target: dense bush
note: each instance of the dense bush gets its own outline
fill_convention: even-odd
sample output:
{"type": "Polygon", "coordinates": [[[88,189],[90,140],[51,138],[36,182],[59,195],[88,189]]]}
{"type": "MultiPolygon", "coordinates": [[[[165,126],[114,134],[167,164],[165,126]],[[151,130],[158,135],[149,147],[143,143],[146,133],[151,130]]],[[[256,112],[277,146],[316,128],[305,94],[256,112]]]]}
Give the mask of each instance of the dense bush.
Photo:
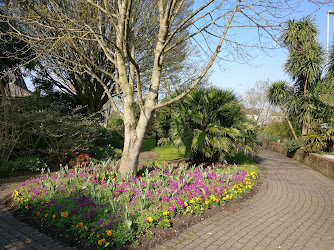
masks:
{"type": "Polygon", "coordinates": [[[293,139],[289,141],[286,143],[287,151],[291,153],[295,152],[295,151],[303,146],[303,144],[304,144],[302,139],[300,138],[296,139],[293,139]]]}
{"type": "Polygon", "coordinates": [[[86,117],[70,108],[65,104],[61,102],[50,101],[48,97],[32,96],[19,99],[11,99],[0,107],[0,116],[4,117],[0,122],[0,148],[1,158],[4,163],[11,159],[14,159],[20,156],[28,156],[39,155],[47,159],[56,159],[60,162],[64,161],[69,153],[90,146],[97,136],[97,121],[86,117]]]}
{"type": "Polygon", "coordinates": [[[16,175],[22,171],[27,172],[25,171],[35,172],[42,169],[46,167],[46,164],[38,157],[20,157],[16,159],[8,161],[8,162],[0,164],[0,178],[8,177],[16,175]]]}
{"type": "Polygon", "coordinates": [[[186,157],[192,158],[196,161],[221,161],[226,153],[232,154],[238,149],[242,149],[254,152],[256,145],[255,127],[247,120],[245,115],[241,110],[241,106],[235,95],[230,91],[225,91],[214,88],[209,89],[196,89],[179,102],[177,108],[173,109],[172,126],[171,133],[174,144],[179,147],[186,157]]]}
{"type": "Polygon", "coordinates": [[[99,135],[97,139],[96,145],[100,146],[104,146],[109,145],[115,148],[123,148],[124,138],[122,135],[115,130],[101,127],[99,129],[99,135]]]}
{"type": "MultiPolygon", "coordinates": [[[[272,121],[271,120],[270,124],[265,127],[264,132],[266,135],[271,136],[276,136],[280,139],[286,138],[291,139],[293,138],[293,135],[287,121],[285,120],[280,121],[276,120],[272,121]]],[[[298,134],[299,131],[297,129],[296,133],[298,134]]]]}
{"type": "Polygon", "coordinates": [[[90,149],[89,156],[99,161],[102,160],[116,160],[120,159],[122,155],[122,151],[119,149],[115,148],[110,145],[106,145],[104,146],[91,147],[90,149]]]}

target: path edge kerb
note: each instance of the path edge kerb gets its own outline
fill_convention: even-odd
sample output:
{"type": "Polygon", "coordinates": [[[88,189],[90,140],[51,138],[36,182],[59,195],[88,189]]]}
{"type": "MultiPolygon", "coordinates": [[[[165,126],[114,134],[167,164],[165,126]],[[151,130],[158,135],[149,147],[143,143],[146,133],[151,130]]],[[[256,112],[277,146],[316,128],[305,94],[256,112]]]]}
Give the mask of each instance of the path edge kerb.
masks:
{"type": "Polygon", "coordinates": [[[292,154],[288,152],[285,144],[266,141],[264,141],[262,146],[264,149],[268,149],[286,156],[300,162],[319,172],[325,176],[333,180],[334,180],[334,160],[332,159],[327,158],[318,154],[313,153],[309,153],[304,150],[299,149],[293,154],[292,154]]]}

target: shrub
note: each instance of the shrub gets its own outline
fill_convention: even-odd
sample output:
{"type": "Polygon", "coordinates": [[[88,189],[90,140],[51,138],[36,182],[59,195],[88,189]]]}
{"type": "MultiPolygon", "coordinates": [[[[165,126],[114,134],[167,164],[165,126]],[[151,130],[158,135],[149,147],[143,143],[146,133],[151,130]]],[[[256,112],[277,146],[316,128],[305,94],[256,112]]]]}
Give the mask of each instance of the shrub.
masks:
{"type": "Polygon", "coordinates": [[[301,148],[303,144],[303,140],[300,138],[296,139],[293,139],[287,142],[286,144],[287,150],[289,153],[293,153],[293,152],[297,151],[297,149],[301,148]]]}
{"type": "Polygon", "coordinates": [[[99,146],[104,146],[109,145],[115,148],[123,148],[124,138],[122,135],[115,130],[111,129],[108,129],[101,127],[99,129],[99,135],[97,139],[96,145],[99,146]]]}
{"type": "Polygon", "coordinates": [[[122,155],[122,151],[111,146],[112,145],[107,145],[105,146],[91,147],[89,152],[89,156],[97,160],[111,160],[115,159],[116,160],[120,159],[122,155]]]}
{"type": "Polygon", "coordinates": [[[81,153],[79,154],[75,157],[70,160],[69,163],[70,166],[74,166],[76,167],[81,166],[79,167],[84,166],[90,163],[91,159],[91,157],[86,153],[81,153]]]}
{"type": "Polygon", "coordinates": [[[255,127],[247,120],[245,115],[241,110],[241,105],[238,101],[237,97],[230,91],[225,91],[214,88],[208,89],[195,89],[180,102],[178,104],[178,108],[175,108],[173,114],[171,134],[174,143],[186,157],[192,158],[196,161],[218,161],[223,159],[226,153],[231,154],[239,149],[251,151],[255,151],[256,144],[255,139],[255,127]]]}
{"type": "Polygon", "coordinates": [[[9,100],[8,110],[4,114],[4,109],[0,107],[0,116],[4,117],[0,122],[0,149],[1,157],[3,162],[23,156],[39,155],[48,159],[52,159],[56,158],[61,162],[65,160],[69,152],[77,151],[79,149],[88,147],[96,138],[97,124],[97,120],[86,117],[61,102],[51,102],[48,98],[36,96],[31,96],[19,99],[13,99],[9,100]]]}
{"type": "Polygon", "coordinates": [[[160,138],[158,141],[157,146],[162,146],[171,145],[171,139],[169,138],[162,137],[164,138],[160,138]]]}
{"type": "Polygon", "coordinates": [[[0,164],[0,178],[14,176],[18,174],[18,173],[22,171],[26,171],[35,172],[42,169],[46,167],[46,164],[38,157],[20,157],[16,159],[8,161],[8,162],[0,164]]]}
{"type": "MultiPolygon", "coordinates": [[[[292,139],[293,137],[293,135],[286,120],[282,121],[281,121],[273,120],[275,121],[271,121],[270,124],[265,127],[264,132],[266,135],[271,136],[275,136],[279,139],[287,138],[292,139]]],[[[295,132],[298,133],[298,131],[295,132]]]]}

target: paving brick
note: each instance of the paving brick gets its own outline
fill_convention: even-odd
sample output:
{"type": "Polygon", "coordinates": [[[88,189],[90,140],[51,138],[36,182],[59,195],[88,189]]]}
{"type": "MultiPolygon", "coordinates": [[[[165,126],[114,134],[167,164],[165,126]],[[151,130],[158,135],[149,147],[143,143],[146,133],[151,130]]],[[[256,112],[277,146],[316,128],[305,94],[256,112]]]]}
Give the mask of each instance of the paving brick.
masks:
{"type": "Polygon", "coordinates": [[[197,226],[197,234],[201,235],[196,242],[202,241],[206,244],[210,239],[214,242],[213,247],[216,242],[220,249],[239,248],[238,244],[247,246],[247,248],[261,249],[276,249],[279,247],[296,248],[312,246],[319,247],[320,238],[322,249],[333,249],[334,240],[331,236],[330,233],[334,231],[334,217],[332,211],[334,211],[334,182],[326,177],[306,166],[298,162],[277,153],[267,150],[261,150],[261,162],[260,166],[262,183],[261,188],[253,198],[244,202],[238,211],[232,211],[229,215],[225,214],[223,219],[220,214],[210,218],[210,222],[200,222],[197,226]],[[223,232],[215,232],[211,224],[214,220],[223,232]],[[211,233],[208,235],[207,228],[211,229],[211,233]],[[324,237],[328,231],[330,236],[324,237]]]}

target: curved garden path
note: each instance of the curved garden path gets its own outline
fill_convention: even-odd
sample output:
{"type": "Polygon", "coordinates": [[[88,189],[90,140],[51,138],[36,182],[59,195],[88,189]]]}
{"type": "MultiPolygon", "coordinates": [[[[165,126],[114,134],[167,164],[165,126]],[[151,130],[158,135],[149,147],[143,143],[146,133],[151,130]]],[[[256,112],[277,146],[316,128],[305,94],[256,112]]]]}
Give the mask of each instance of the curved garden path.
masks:
{"type": "Polygon", "coordinates": [[[292,159],[268,150],[261,150],[261,161],[260,165],[262,185],[255,196],[245,202],[233,212],[227,212],[216,215],[189,228],[178,237],[159,246],[155,249],[273,249],[334,249],[334,181],[326,177],[306,166],[292,159]]]}
{"type": "MultiPolygon", "coordinates": [[[[275,249],[334,249],[334,181],[296,161],[274,152],[266,150],[261,150],[261,164],[260,164],[262,184],[257,194],[252,198],[243,203],[235,211],[222,213],[205,220],[185,230],[180,236],[155,248],[160,249],[180,249],[184,248],[193,249],[275,249]]],[[[18,221],[3,209],[3,198],[20,185],[22,181],[0,182],[0,249],[67,249],[64,245],[36,230],[18,221]]]]}

